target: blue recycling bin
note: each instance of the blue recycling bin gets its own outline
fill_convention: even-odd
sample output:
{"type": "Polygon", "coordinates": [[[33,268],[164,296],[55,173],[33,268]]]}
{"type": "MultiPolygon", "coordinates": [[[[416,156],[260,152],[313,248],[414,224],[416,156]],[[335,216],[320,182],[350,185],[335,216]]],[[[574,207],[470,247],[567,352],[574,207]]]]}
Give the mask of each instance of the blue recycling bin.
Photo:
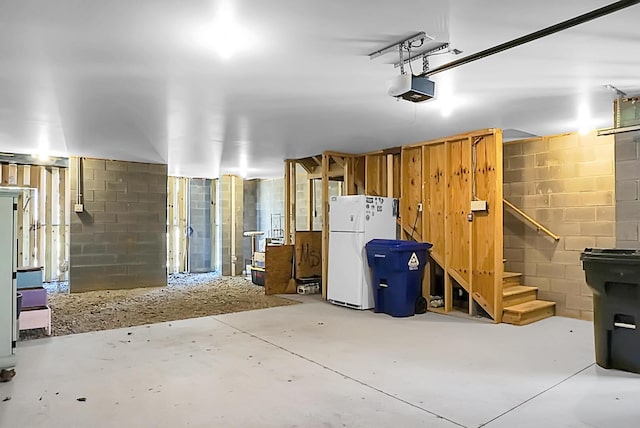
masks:
{"type": "Polygon", "coordinates": [[[375,306],[374,311],[388,314],[394,317],[406,317],[415,315],[418,299],[422,299],[421,287],[423,274],[428,261],[428,253],[433,244],[410,241],[381,239],[373,239],[366,244],[367,257],[372,275],[372,283],[375,306]]]}

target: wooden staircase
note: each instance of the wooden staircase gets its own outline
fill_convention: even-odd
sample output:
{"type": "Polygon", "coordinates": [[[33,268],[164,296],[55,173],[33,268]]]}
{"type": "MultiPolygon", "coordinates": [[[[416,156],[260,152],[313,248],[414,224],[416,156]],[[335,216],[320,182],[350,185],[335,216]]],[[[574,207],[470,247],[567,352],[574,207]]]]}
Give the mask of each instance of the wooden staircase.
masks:
{"type": "Polygon", "coordinates": [[[555,315],[555,302],[543,301],[537,299],[537,287],[524,286],[520,284],[522,273],[504,272],[503,277],[503,313],[502,322],[515,325],[526,325],[545,318],[555,315]]]}

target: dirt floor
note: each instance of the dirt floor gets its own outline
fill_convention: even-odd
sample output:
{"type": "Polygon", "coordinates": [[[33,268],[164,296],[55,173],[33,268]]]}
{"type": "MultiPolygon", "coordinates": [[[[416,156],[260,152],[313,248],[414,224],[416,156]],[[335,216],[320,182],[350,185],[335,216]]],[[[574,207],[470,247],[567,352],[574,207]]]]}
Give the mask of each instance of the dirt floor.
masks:
{"type": "MultiPolygon", "coordinates": [[[[295,304],[295,301],[274,296],[266,296],[263,288],[242,277],[223,277],[212,274],[173,274],[168,277],[168,287],[158,288],[143,288],[127,290],[110,290],[71,294],[66,293],[66,284],[62,283],[48,286],[49,304],[52,310],[52,325],[53,335],[57,336],[85,332],[112,329],[168,321],[295,304]]],[[[30,339],[44,336],[43,330],[32,330],[21,333],[21,339],[30,339]]]]}

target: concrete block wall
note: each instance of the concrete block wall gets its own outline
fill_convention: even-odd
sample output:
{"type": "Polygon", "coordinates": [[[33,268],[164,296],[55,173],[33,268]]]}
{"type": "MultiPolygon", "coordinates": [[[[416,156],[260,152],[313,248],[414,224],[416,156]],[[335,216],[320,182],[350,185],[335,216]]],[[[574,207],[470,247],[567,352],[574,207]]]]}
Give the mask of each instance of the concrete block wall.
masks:
{"type": "Polygon", "coordinates": [[[189,272],[207,272],[211,271],[211,240],[212,236],[211,219],[211,180],[207,179],[191,178],[189,184],[189,225],[192,231],[189,241],[189,272]]]}
{"type": "Polygon", "coordinates": [[[616,248],[640,249],[640,132],[618,133],[615,138],[616,184],[616,248]]]}
{"type": "Polygon", "coordinates": [[[69,200],[71,214],[70,235],[70,292],[82,292],[95,290],[166,286],[167,173],[167,165],[93,159],[83,159],[83,177],[84,213],[73,213],[78,189],[77,177],[78,167],[77,158],[71,158],[69,171],[71,194],[69,200]]]}
{"type": "Polygon", "coordinates": [[[586,284],[580,260],[580,253],[587,247],[615,247],[616,223],[614,161],[614,142],[612,137],[598,137],[593,133],[588,135],[570,134],[526,140],[504,144],[504,197],[555,233],[561,236],[560,242],[556,242],[526,223],[509,209],[505,207],[504,224],[504,244],[505,270],[523,273],[523,284],[539,287],[539,299],[555,301],[557,305],[557,315],[589,320],[593,318],[592,295],[586,284]]]}

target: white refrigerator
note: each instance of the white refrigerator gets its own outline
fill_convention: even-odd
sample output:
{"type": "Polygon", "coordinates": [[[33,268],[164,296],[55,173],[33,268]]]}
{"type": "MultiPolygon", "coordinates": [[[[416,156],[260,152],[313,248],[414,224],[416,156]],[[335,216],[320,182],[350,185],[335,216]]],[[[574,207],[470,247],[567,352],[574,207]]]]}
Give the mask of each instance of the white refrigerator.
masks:
{"type": "Polygon", "coordinates": [[[374,300],[365,246],[371,239],[395,239],[398,210],[398,200],[393,198],[358,195],[352,196],[334,196],[330,197],[329,216],[329,244],[327,290],[327,298],[331,303],[362,310],[374,308],[374,300]]]}

